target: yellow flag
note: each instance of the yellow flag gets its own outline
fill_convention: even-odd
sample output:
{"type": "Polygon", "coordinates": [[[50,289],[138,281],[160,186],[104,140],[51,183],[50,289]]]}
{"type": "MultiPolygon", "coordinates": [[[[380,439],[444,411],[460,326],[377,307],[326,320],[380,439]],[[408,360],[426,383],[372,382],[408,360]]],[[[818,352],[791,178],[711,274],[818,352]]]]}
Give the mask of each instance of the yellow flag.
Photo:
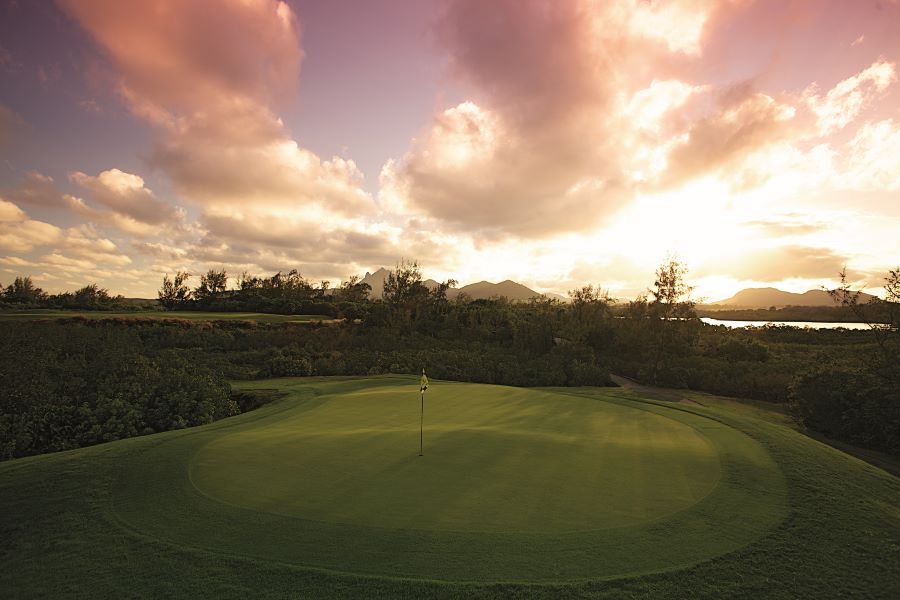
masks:
{"type": "Polygon", "coordinates": [[[425,370],[423,367],[422,374],[420,380],[420,391],[423,392],[428,389],[427,388],[428,384],[428,379],[425,372],[425,370]]]}

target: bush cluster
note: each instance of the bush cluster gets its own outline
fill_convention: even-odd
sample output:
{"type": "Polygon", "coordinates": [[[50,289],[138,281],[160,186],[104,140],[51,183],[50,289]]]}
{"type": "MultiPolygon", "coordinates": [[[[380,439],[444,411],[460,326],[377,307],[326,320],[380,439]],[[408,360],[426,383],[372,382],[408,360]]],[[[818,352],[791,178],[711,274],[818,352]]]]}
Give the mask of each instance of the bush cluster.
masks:
{"type": "Polygon", "coordinates": [[[239,407],[230,399],[230,386],[220,373],[182,360],[176,355],[154,355],[148,352],[141,338],[134,330],[109,322],[90,326],[78,322],[66,323],[0,323],[0,460],[73,448],[145,434],[202,424],[237,413],[239,407]]]}

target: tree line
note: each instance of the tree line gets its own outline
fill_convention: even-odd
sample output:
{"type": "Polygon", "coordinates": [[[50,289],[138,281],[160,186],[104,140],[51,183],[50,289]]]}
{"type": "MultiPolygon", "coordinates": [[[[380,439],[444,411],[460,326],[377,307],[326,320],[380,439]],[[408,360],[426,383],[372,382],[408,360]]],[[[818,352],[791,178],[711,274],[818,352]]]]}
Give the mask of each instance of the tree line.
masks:
{"type": "MultiPolygon", "coordinates": [[[[35,344],[34,351],[5,354],[3,377],[13,377],[20,370],[36,380],[56,380],[60,371],[37,372],[15,366],[29,356],[61,352],[61,340],[83,330],[129,331],[137,355],[153,364],[145,370],[132,366],[125,371],[162,374],[159,369],[180,365],[196,367],[214,396],[223,388],[210,382],[278,376],[415,374],[425,365],[434,378],[524,386],[609,385],[611,371],[647,383],[783,403],[803,426],[864,446],[900,453],[898,330],[873,326],[871,331],[803,330],[791,327],[732,329],[704,325],[697,319],[685,265],[673,259],[659,266],[653,284],[634,301],[618,304],[593,284],[569,292],[570,303],[544,298],[515,303],[502,298],[480,299],[446,298],[452,280],[429,289],[416,262],[402,262],[388,276],[381,298],[368,299],[369,288],[355,277],[333,290],[306,281],[295,270],[266,277],[240,276],[236,289],[228,290],[224,270],[204,275],[197,288],[188,288],[185,274],[165,278],[159,296],[175,300],[170,308],[208,310],[223,306],[265,306],[305,312],[312,303],[328,304],[344,319],[328,325],[138,319],[106,320],[94,324],[77,318],[46,325],[19,322],[15,345],[35,344]]],[[[874,306],[858,304],[858,296],[844,284],[836,298],[865,321],[873,308],[897,316],[900,269],[888,273],[885,300],[874,306]]],[[[11,418],[30,403],[4,403],[4,422],[27,428],[38,422],[11,418]]],[[[183,424],[175,419],[127,428],[123,431],[140,433],[183,424]]],[[[206,419],[229,415],[222,402],[212,403],[220,408],[199,413],[206,419]]],[[[170,393],[143,383],[149,395],[170,393]]],[[[77,438],[86,444],[102,440],[102,435],[77,438]]],[[[92,362],[90,369],[105,373],[106,364],[92,362]]],[[[79,377],[76,366],[69,365],[68,375],[79,377]]],[[[0,390],[19,389],[0,381],[0,390]]],[[[187,410],[177,404],[172,415],[187,410]]],[[[76,431],[72,428],[56,427],[53,431],[76,431]]],[[[99,411],[101,421],[111,413],[99,411]]],[[[150,406],[143,399],[134,406],[150,406]]],[[[117,431],[114,418],[109,430],[117,431]]]]}
{"type": "Polygon", "coordinates": [[[344,282],[337,288],[332,288],[327,280],[316,284],[306,279],[295,269],[270,276],[258,276],[242,273],[233,289],[227,289],[228,274],[224,269],[211,269],[199,277],[199,284],[193,289],[187,284],[192,275],[186,272],[176,272],[174,276],[165,275],[157,295],[160,306],[167,310],[191,310],[237,312],[255,312],[289,314],[317,314],[335,317],[342,316],[354,317],[355,306],[366,301],[371,288],[355,276],[344,282]]]}
{"type": "Polygon", "coordinates": [[[139,308],[120,295],[112,296],[107,289],[99,287],[96,283],[88,284],[72,293],[67,291],[56,294],[49,294],[35,284],[30,276],[19,276],[9,285],[4,287],[0,284],[0,308],[40,308],[86,310],[135,310],[139,308]]]}

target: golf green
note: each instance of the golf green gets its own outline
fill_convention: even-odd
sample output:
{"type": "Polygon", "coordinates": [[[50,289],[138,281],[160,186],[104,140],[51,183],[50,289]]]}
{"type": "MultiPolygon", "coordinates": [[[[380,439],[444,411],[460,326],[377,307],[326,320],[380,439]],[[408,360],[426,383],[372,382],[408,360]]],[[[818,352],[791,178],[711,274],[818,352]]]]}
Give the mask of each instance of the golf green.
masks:
{"type": "Polygon", "coordinates": [[[785,478],[764,448],[749,436],[712,418],[658,403],[636,401],[608,392],[581,395],[560,390],[535,390],[435,381],[425,396],[424,456],[418,457],[420,402],[417,385],[406,377],[338,381],[282,380],[260,382],[259,387],[278,387],[290,395],[274,407],[184,435],[160,436],[122,468],[112,504],[118,522],[133,532],[179,546],[341,572],[456,581],[561,581],[603,578],[675,569],[733,551],[760,538],[783,520],[787,511],[785,478]]]}
{"type": "Polygon", "coordinates": [[[420,398],[416,388],[407,384],[374,387],[346,393],[322,396],[316,408],[287,415],[278,421],[218,438],[202,448],[191,461],[191,479],[198,489],[211,497],[241,507],[316,520],[369,526],[439,530],[557,532],[616,527],[649,521],[694,505],[714,488],[722,473],[715,446],[690,425],[638,408],[525,389],[454,384],[433,386],[427,397],[427,452],[419,458],[420,398]]]}

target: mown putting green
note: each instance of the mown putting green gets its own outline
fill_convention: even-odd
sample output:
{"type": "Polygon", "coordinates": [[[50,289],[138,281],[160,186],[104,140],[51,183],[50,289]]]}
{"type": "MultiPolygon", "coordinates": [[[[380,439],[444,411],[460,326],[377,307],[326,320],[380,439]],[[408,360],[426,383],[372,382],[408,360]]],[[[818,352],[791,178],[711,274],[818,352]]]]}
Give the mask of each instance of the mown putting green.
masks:
{"type": "Polygon", "coordinates": [[[217,438],[199,450],[189,465],[193,484],[208,496],[234,505],[282,515],[365,526],[459,531],[562,532],[626,526],[652,520],[692,506],[711,491],[722,475],[716,446],[690,425],[648,410],[545,392],[464,384],[438,385],[428,394],[427,453],[418,458],[420,400],[416,388],[406,382],[320,396],[314,409],[293,411],[278,420],[217,438]]]}
{"type": "Polygon", "coordinates": [[[557,581],[609,577],[670,569],[708,559],[750,544],[782,520],[786,507],[784,478],[765,450],[748,436],[717,421],[677,409],[615,397],[588,398],[559,391],[541,391],[457,383],[437,383],[427,392],[426,456],[418,457],[420,399],[415,384],[394,378],[337,382],[277,381],[276,386],[291,393],[278,410],[167,441],[138,455],[124,471],[112,506],[124,527],[175,544],[336,571],[418,578],[472,581],[557,581]]]}

